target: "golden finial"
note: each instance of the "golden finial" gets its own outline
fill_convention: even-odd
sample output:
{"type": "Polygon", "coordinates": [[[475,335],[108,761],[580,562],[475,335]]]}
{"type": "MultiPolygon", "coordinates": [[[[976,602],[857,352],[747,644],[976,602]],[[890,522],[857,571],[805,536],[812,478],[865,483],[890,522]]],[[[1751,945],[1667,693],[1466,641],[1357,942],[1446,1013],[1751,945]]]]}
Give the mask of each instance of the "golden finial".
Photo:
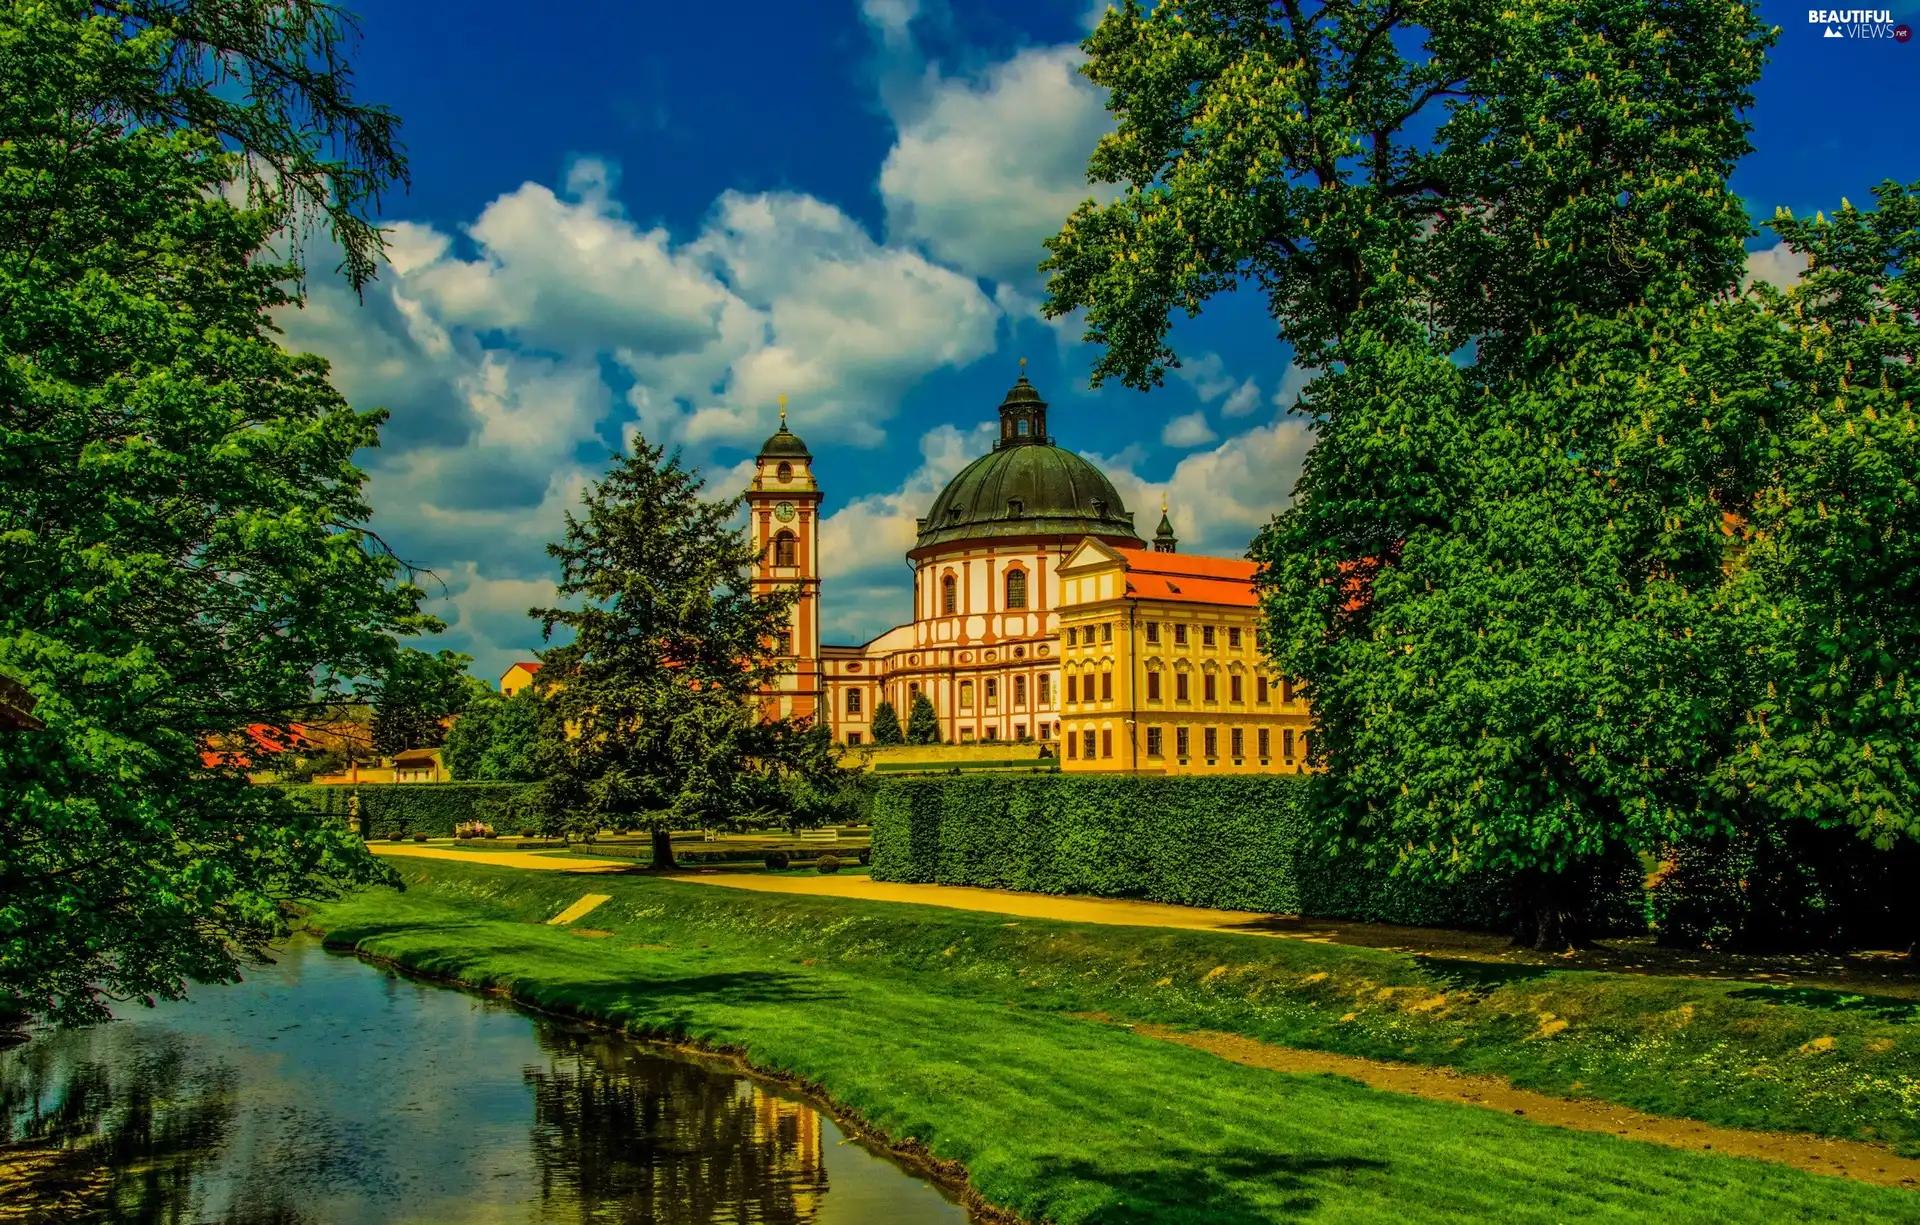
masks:
{"type": "Polygon", "coordinates": [[[1168,500],[1166,492],[1163,489],[1162,494],[1162,505],[1163,517],[1167,515],[1168,511],[1168,500]]]}
{"type": "Polygon", "coordinates": [[[1027,365],[1027,360],[1024,356],[1019,359],[1019,365],[1022,375],[1024,375],[1024,371],[1027,365]]]}
{"type": "Polygon", "coordinates": [[[787,410],[788,397],[783,393],[777,397],[779,406],[780,420],[780,427],[783,432],[786,428],[787,410]]]}

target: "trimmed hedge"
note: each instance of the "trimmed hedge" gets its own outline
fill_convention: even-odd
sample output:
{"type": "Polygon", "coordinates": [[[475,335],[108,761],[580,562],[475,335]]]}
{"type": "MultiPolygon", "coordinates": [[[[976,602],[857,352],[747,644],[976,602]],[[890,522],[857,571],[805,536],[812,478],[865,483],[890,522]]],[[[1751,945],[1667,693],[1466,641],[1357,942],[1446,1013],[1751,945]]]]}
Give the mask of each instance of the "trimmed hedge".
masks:
{"type": "Polygon", "coordinates": [[[878,880],[982,886],[1043,893],[1124,897],[1189,905],[1350,918],[1411,925],[1501,928],[1509,922],[1505,879],[1450,886],[1421,885],[1362,865],[1354,857],[1327,858],[1314,851],[1305,782],[1300,776],[977,775],[887,779],[878,790],[873,809],[872,876],[878,880]]]}
{"type": "Polygon", "coordinates": [[[457,782],[453,783],[374,783],[288,786],[281,788],[294,803],[345,821],[351,816],[350,797],[357,793],[363,830],[371,837],[383,837],[396,828],[409,835],[418,833],[449,838],[459,822],[482,821],[503,829],[511,823],[516,804],[532,785],[520,783],[457,782]]]}

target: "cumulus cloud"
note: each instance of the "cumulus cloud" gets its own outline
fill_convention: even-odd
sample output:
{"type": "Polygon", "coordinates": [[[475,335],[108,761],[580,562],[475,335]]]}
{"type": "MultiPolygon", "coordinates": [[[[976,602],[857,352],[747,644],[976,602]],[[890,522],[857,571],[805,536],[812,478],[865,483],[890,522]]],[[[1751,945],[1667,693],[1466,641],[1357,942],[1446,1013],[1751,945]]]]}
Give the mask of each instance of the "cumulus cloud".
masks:
{"type": "Polygon", "coordinates": [[[1208,424],[1204,413],[1199,410],[1173,418],[1167,422],[1161,433],[1161,442],[1167,446],[1186,448],[1203,445],[1216,440],[1218,436],[1208,424]]]}
{"type": "Polygon", "coordinates": [[[1145,509],[1158,505],[1163,492],[1183,551],[1240,557],[1260,528],[1288,504],[1313,438],[1302,421],[1284,419],[1228,437],[1211,449],[1185,456],[1166,481],[1151,481],[1136,473],[1137,462],[1125,453],[1112,457],[1092,456],[1112,480],[1128,506],[1145,522],[1145,509]]]}
{"type": "Polygon", "coordinates": [[[1086,183],[1086,162],[1096,143],[1112,127],[1101,92],[1077,72],[1085,56],[1074,46],[1026,49],[975,79],[928,76],[894,114],[900,132],[879,176],[890,241],[915,243],[942,260],[980,276],[1023,283],[1037,283],[1036,265],[1045,255],[1042,244],[1084,199],[1112,200],[1113,188],[1086,183]]]}
{"type": "Polygon", "coordinates": [[[1785,289],[1798,284],[1805,275],[1807,267],[1806,254],[1795,252],[1783,242],[1771,247],[1747,252],[1745,273],[1742,280],[1744,288],[1757,281],[1767,281],[1778,288],[1785,289]]]}

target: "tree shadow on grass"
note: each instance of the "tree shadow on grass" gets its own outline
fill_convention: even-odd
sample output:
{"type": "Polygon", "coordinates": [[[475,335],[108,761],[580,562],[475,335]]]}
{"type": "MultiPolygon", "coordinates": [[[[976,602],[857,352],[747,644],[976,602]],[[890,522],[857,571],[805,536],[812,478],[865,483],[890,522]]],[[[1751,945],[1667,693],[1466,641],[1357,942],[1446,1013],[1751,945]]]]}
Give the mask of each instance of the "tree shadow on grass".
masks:
{"type": "Polygon", "coordinates": [[[1039,1159],[1038,1180],[1043,1184],[1089,1184],[1109,1189],[1113,1198],[1095,1214],[1100,1221],[1181,1222],[1196,1225],[1271,1225],[1276,1221],[1306,1220],[1320,1209],[1323,1192],[1364,1175],[1379,1176],[1391,1167],[1387,1161],[1357,1156],[1312,1156],[1237,1148],[1219,1151],[1189,1150],[1170,1152],[1155,1169],[1119,1171],[1081,1159],[1039,1159]]]}
{"type": "Polygon", "coordinates": [[[1727,993],[1729,998],[1803,1007],[1833,1012],[1854,1012],[1867,1014],[1878,1020],[1897,1022],[1912,1022],[1920,1019],[1920,1005],[1911,1000],[1804,987],[1756,986],[1727,993]]]}
{"type": "Polygon", "coordinates": [[[1516,982],[1531,981],[1562,972],[1562,967],[1511,963],[1489,962],[1417,955],[1414,960],[1426,973],[1440,983],[1457,990],[1493,990],[1516,982]]]}

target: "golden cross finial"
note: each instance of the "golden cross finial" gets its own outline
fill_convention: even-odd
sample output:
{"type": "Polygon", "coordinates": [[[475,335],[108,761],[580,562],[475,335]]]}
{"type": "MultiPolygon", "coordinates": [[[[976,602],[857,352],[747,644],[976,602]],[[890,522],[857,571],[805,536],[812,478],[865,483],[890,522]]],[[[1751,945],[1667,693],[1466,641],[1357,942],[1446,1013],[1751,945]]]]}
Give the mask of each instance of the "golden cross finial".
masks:
{"type": "Polygon", "coordinates": [[[1163,489],[1162,496],[1162,504],[1163,518],[1168,512],[1168,501],[1166,492],[1163,489]]]}
{"type": "Polygon", "coordinates": [[[780,427],[783,431],[786,427],[787,409],[788,397],[783,393],[777,397],[779,406],[780,418],[780,427]]]}

